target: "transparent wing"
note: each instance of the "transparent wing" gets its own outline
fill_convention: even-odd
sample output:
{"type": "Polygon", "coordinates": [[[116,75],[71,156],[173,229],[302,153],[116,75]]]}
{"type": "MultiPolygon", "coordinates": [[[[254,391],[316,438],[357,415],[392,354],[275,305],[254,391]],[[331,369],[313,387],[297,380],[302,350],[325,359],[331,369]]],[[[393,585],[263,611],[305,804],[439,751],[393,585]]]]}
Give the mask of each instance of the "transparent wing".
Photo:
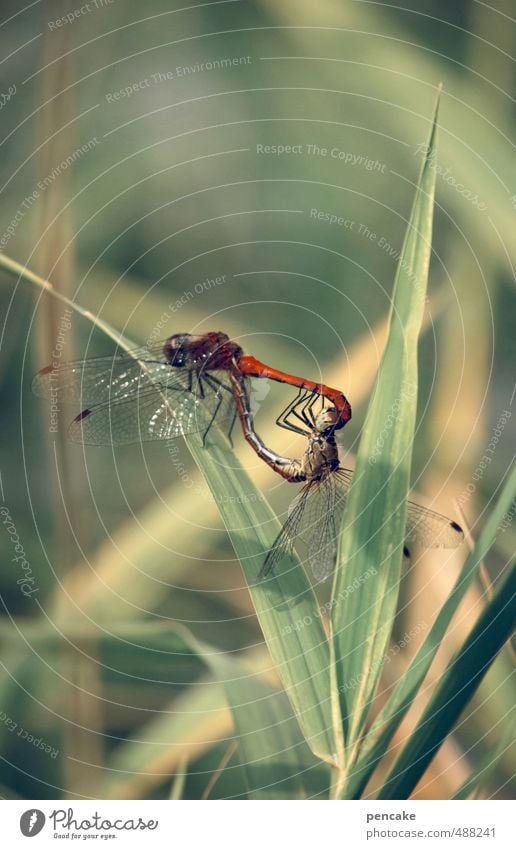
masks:
{"type": "Polygon", "coordinates": [[[54,367],[48,366],[37,373],[32,382],[33,392],[40,397],[57,398],[64,402],[79,402],[86,406],[138,392],[156,381],[166,386],[177,386],[187,390],[191,379],[191,370],[173,367],[164,355],[164,341],[154,345],[137,348],[131,351],[108,356],[61,363],[54,367]]]}
{"type": "MultiPolygon", "coordinates": [[[[309,482],[298,494],[292,503],[287,520],[267,556],[259,576],[264,577],[291,551],[298,540],[305,542],[308,549],[308,560],[316,580],[323,580],[332,573],[336,561],[339,531],[346,503],[346,499],[354,473],[347,469],[339,469],[322,480],[309,482]]],[[[408,500],[407,510],[406,543],[416,543],[424,547],[454,548],[461,544],[464,538],[463,531],[457,523],[444,516],[408,500]]]]}
{"type": "Polygon", "coordinates": [[[313,483],[309,481],[300,491],[290,506],[289,510],[288,517],[267,555],[258,575],[259,580],[265,578],[281,561],[286,556],[291,554],[298,534],[299,526],[303,516],[306,501],[313,483]]]}
{"type": "MultiPolygon", "coordinates": [[[[454,521],[443,515],[410,501],[407,501],[407,519],[405,541],[410,544],[415,542],[422,547],[433,548],[456,548],[464,541],[464,535],[461,527],[454,521]]],[[[353,477],[353,471],[346,469],[339,469],[336,473],[339,478],[339,486],[341,490],[341,499],[345,498],[353,477]]]]}
{"type": "Polygon", "coordinates": [[[315,579],[320,582],[333,573],[337,559],[338,538],[345,506],[345,499],[348,487],[343,487],[338,476],[333,473],[319,483],[317,490],[312,491],[303,519],[300,530],[300,536],[306,542],[308,550],[308,560],[315,579]]]}
{"type": "Polygon", "coordinates": [[[303,487],[291,504],[288,517],[266,558],[258,577],[263,578],[287,555],[291,553],[297,541],[303,541],[307,546],[308,561],[316,581],[323,580],[333,572],[336,560],[339,530],[345,505],[345,497],[349,487],[348,475],[342,476],[338,473],[331,473],[321,481],[311,481],[303,487]]]}
{"type": "Polygon", "coordinates": [[[145,441],[164,440],[198,432],[206,435],[214,421],[228,433],[234,421],[236,412],[232,395],[226,386],[213,384],[201,381],[202,394],[192,392],[180,393],[168,386],[155,384],[127,397],[110,400],[83,410],[70,425],[69,436],[72,441],[92,445],[121,445],[145,441]]]}
{"type": "Polygon", "coordinates": [[[322,481],[317,491],[313,492],[318,496],[312,499],[304,517],[300,536],[308,545],[308,558],[314,577],[318,580],[324,580],[332,573],[336,562],[338,541],[347,496],[352,479],[353,473],[349,470],[339,468],[322,481]]]}
{"type": "Polygon", "coordinates": [[[464,534],[460,525],[446,517],[408,500],[407,509],[406,542],[410,543],[415,542],[423,547],[438,548],[454,548],[460,545],[464,539],[464,534]]]}

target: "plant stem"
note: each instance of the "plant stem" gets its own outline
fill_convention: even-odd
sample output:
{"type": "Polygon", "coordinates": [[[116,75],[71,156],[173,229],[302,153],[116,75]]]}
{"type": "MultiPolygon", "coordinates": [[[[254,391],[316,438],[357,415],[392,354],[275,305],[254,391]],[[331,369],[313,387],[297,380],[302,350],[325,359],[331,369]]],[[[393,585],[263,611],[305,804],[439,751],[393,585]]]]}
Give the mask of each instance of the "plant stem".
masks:
{"type": "Polygon", "coordinates": [[[10,274],[26,281],[49,293],[53,297],[64,303],[95,326],[102,330],[105,334],[115,341],[120,347],[127,351],[131,347],[124,338],[122,334],[118,333],[115,329],[88,310],[82,307],[57,290],[52,283],[32,271],[25,266],[12,259],[4,254],[0,253],[0,268],[10,274]]]}

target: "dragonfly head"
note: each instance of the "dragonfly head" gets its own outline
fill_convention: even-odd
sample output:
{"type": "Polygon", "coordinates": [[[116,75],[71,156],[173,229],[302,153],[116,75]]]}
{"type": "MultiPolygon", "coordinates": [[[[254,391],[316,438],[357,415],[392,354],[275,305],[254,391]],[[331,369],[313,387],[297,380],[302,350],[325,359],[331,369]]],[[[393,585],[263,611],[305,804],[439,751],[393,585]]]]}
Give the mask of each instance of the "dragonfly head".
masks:
{"type": "Polygon", "coordinates": [[[198,368],[204,366],[208,368],[224,368],[234,355],[241,350],[238,345],[232,343],[227,334],[217,331],[204,334],[177,333],[168,338],[164,347],[164,354],[171,365],[178,368],[198,368]]]}
{"type": "Polygon", "coordinates": [[[328,406],[320,411],[315,418],[314,428],[319,434],[324,435],[329,431],[334,430],[339,423],[339,414],[337,410],[334,406],[328,406]]]}

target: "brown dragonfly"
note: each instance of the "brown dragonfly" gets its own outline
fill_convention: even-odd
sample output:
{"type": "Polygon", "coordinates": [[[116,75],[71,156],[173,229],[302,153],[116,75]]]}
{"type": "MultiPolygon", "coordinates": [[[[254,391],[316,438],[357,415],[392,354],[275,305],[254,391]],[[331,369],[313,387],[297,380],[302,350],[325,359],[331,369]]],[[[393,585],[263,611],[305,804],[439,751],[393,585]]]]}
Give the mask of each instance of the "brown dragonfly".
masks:
{"type": "MultiPolygon", "coordinates": [[[[335,435],[335,424],[339,412],[331,405],[315,414],[314,407],[320,398],[312,393],[301,394],[296,403],[290,405],[290,412],[295,411],[298,424],[294,425],[289,421],[284,426],[308,436],[307,446],[302,459],[290,459],[276,455],[277,471],[291,483],[305,482],[303,487],[290,506],[287,519],[267,555],[258,578],[265,578],[284,557],[291,553],[297,542],[305,543],[307,551],[307,560],[316,581],[324,580],[332,574],[336,563],[338,539],[347,496],[353,477],[353,471],[341,467],[335,435]]],[[[455,548],[463,542],[464,537],[462,529],[455,521],[408,500],[404,553],[408,557],[412,543],[429,548],[455,548]]]]}

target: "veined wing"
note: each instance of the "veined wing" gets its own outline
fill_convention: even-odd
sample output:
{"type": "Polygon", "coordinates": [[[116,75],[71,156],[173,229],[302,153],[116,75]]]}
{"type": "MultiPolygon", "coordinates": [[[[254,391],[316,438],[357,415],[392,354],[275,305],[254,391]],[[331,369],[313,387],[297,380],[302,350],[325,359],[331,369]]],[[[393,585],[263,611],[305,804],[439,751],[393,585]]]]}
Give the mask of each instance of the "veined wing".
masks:
{"type": "Polygon", "coordinates": [[[289,508],[288,517],[267,555],[258,575],[258,580],[264,579],[282,561],[284,557],[291,555],[295,544],[305,507],[306,500],[309,496],[310,489],[313,485],[313,481],[305,484],[299,492],[289,508]]]}
{"type": "Polygon", "coordinates": [[[263,566],[259,574],[259,578],[265,578],[284,557],[292,552],[296,542],[301,541],[307,545],[308,562],[316,580],[325,580],[333,571],[336,560],[339,531],[345,504],[345,495],[349,487],[347,483],[343,484],[336,473],[331,473],[321,481],[309,481],[301,490],[291,504],[288,517],[266,558],[263,566]]]}
{"type": "Polygon", "coordinates": [[[72,441],[92,445],[120,445],[146,441],[165,440],[198,432],[206,435],[215,420],[219,427],[229,432],[235,419],[236,411],[232,395],[226,386],[201,380],[202,397],[199,392],[178,392],[176,388],[157,384],[145,388],[127,397],[116,398],[83,410],[70,425],[69,436],[72,441]]]}
{"type": "Polygon", "coordinates": [[[407,520],[405,541],[409,543],[414,542],[424,547],[437,548],[456,548],[464,541],[464,533],[459,524],[441,514],[423,507],[413,502],[407,501],[407,520]]]}
{"type": "MultiPolygon", "coordinates": [[[[298,540],[304,541],[308,548],[308,560],[316,580],[322,580],[330,575],[336,563],[338,538],[347,495],[354,473],[347,469],[339,469],[320,481],[311,481],[304,486],[292,503],[287,520],[267,556],[259,575],[262,579],[291,551],[298,540]]],[[[442,515],[408,500],[407,508],[406,543],[416,542],[423,547],[454,548],[461,544],[464,538],[463,531],[457,523],[442,515]]]]}
{"type": "Polygon", "coordinates": [[[338,545],[338,538],[345,506],[345,498],[349,488],[340,479],[338,473],[333,472],[320,481],[315,482],[309,493],[299,530],[299,538],[307,544],[308,561],[315,579],[320,582],[333,573],[336,562],[338,545]]]}
{"type": "Polygon", "coordinates": [[[167,359],[164,353],[165,342],[157,342],[156,344],[137,348],[129,352],[118,353],[114,355],[67,362],[44,368],[37,373],[32,382],[33,392],[40,397],[57,398],[64,402],[77,402],[86,405],[99,404],[107,400],[134,394],[157,381],[164,386],[181,386],[187,391],[192,371],[182,368],[175,368],[167,359]]]}

